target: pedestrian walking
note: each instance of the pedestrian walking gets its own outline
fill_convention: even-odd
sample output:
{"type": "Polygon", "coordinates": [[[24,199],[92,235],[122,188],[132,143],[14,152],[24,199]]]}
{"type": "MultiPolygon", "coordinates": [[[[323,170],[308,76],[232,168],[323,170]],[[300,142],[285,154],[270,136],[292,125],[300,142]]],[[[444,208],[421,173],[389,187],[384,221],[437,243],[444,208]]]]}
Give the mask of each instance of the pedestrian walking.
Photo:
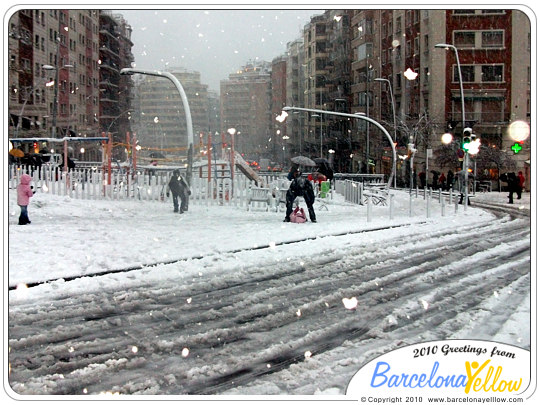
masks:
{"type": "Polygon", "coordinates": [[[420,172],[418,176],[420,181],[420,188],[423,189],[426,187],[426,173],[422,171],[423,172],[420,172]]]}
{"type": "Polygon", "coordinates": [[[515,174],[514,172],[511,172],[507,174],[507,180],[509,195],[508,194],[509,204],[513,204],[513,194],[516,193],[519,199],[521,197],[521,193],[519,190],[519,180],[515,174]]]}
{"type": "Polygon", "coordinates": [[[523,175],[522,171],[519,171],[518,174],[517,179],[518,177],[518,199],[521,199],[521,195],[524,189],[525,179],[525,178],[523,175]]]}
{"type": "MultiPolygon", "coordinates": [[[[463,202],[465,195],[466,189],[468,186],[467,182],[465,181],[465,177],[466,173],[464,170],[460,170],[460,171],[456,173],[456,179],[458,183],[458,187],[460,194],[460,199],[459,204],[463,204],[463,202]]],[[[470,206],[470,200],[468,197],[467,200],[466,204],[470,206]]]]}
{"type": "Polygon", "coordinates": [[[31,223],[28,216],[28,207],[30,199],[34,194],[33,188],[30,184],[32,179],[30,175],[24,173],[21,177],[20,183],[17,188],[17,203],[20,207],[21,210],[19,218],[19,225],[25,225],[31,223]]]}
{"type": "Polygon", "coordinates": [[[187,183],[181,175],[179,170],[174,170],[171,178],[168,184],[166,194],[168,198],[170,194],[172,194],[173,202],[173,208],[175,213],[182,213],[188,210],[189,200],[189,196],[192,194],[187,183]],[[179,204],[179,198],[180,200],[180,207],[179,204]]]}
{"type": "Polygon", "coordinates": [[[454,182],[454,174],[452,170],[449,170],[447,174],[446,183],[446,185],[447,191],[451,190],[453,186],[454,182]]]}
{"type": "Polygon", "coordinates": [[[439,188],[443,190],[444,191],[446,187],[446,177],[444,173],[445,172],[441,172],[441,173],[438,180],[439,186],[439,188]]]}
{"type": "Polygon", "coordinates": [[[294,177],[290,185],[286,195],[286,213],[284,222],[290,222],[290,216],[293,211],[292,207],[295,199],[298,197],[303,197],[308,208],[308,211],[311,222],[316,222],[316,215],[313,206],[315,200],[315,196],[312,184],[308,179],[303,177],[300,171],[297,168],[294,173],[294,177]]]}

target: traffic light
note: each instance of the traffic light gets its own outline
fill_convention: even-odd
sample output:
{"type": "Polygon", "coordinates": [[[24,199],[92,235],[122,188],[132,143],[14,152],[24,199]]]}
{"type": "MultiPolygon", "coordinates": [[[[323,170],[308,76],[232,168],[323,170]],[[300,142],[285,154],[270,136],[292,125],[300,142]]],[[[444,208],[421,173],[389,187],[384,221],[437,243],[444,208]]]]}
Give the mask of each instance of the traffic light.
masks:
{"type": "Polygon", "coordinates": [[[463,132],[462,143],[462,148],[463,150],[468,152],[469,150],[472,139],[472,129],[468,127],[466,128],[465,128],[463,132]]]}

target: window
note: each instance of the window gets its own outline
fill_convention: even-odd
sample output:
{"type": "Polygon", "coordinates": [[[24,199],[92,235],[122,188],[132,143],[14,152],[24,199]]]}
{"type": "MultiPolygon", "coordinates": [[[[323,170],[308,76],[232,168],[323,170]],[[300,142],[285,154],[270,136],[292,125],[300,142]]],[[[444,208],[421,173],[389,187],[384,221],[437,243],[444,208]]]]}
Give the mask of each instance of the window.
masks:
{"type": "Polygon", "coordinates": [[[489,48],[493,47],[502,48],[504,43],[503,40],[503,34],[505,33],[502,30],[498,31],[483,31],[482,34],[482,47],[485,48],[489,48]]]}
{"type": "Polygon", "coordinates": [[[396,61],[400,61],[402,59],[401,50],[401,45],[400,45],[395,48],[395,59],[396,61]]]}
{"type": "Polygon", "coordinates": [[[358,47],[358,61],[364,60],[364,59],[373,57],[372,56],[373,48],[373,44],[371,43],[366,43],[359,46],[358,47]]]}
{"type": "Polygon", "coordinates": [[[359,93],[359,106],[366,106],[368,99],[369,101],[369,105],[372,106],[373,106],[373,97],[372,92],[361,92],[363,93],[359,93]]]}
{"type": "Polygon", "coordinates": [[[476,36],[474,31],[457,31],[455,32],[454,33],[454,45],[459,48],[474,48],[475,46],[475,38],[476,36]]]}
{"type": "Polygon", "coordinates": [[[423,82],[424,85],[428,85],[429,83],[429,75],[430,77],[429,69],[428,67],[424,67],[423,82]]]}
{"type": "Polygon", "coordinates": [[[482,77],[482,82],[502,82],[503,80],[503,65],[484,65],[481,67],[482,77]]]}
{"type": "MultiPolygon", "coordinates": [[[[474,65],[461,65],[461,69],[462,81],[465,82],[475,82],[475,74],[474,65]]],[[[457,68],[457,64],[454,67],[454,76],[453,81],[455,82],[459,82],[459,72],[457,68]]]]}

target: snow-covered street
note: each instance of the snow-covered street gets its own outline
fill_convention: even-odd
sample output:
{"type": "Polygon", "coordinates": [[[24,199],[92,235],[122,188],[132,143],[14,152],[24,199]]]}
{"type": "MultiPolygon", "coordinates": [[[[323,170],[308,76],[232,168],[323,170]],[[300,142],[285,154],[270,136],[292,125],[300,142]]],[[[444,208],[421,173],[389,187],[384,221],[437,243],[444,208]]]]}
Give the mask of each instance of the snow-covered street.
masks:
{"type": "MultiPolygon", "coordinates": [[[[172,214],[172,203],[141,201],[88,201],[37,193],[29,206],[30,226],[16,226],[19,211],[12,190],[9,194],[9,299],[9,383],[14,392],[21,395],[50,394],[90,395],[103,393],[173,395],[198,394],[239,395],[343,395],[352,376],[370,359],[406,344],[443,339],[487,339],[531,350],[531,230],[529,193],[513,207],[526,215],[498,214],[470,206],[465,216],[461,205],[456,215],[453,206],[446,206],[445,216],[434,201],[429,219],[425,214],[425,202],[420,195],[413,203],[413,215],[409,217],[409,194],[397,190],[393,219],[389,218],[388,207],[373,206],[373,219],[368,223],[365,206],[350,205],[337,195],[324,207],[316,205],[318,223],[293,224],[281,222],[285,213],[232,207],[191,205],[188,214],[172,214]]],[[[505,205],[506,193],[479,193],[473,200],[505,205]]]]}

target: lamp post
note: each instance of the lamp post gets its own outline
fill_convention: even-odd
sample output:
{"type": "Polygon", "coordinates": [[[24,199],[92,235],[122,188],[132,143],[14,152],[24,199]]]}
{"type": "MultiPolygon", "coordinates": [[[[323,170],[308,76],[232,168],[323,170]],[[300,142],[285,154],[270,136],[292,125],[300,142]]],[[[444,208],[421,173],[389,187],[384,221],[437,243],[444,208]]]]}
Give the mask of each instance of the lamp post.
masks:
{"type": "MultiPolygon", "coordinates": [[[[395,175],[396,161],[396,151],[394,143],[390,135],[386,129],[379,123],[373,119],[361,114],[351,114],[331,111],[294,107],[285,106],[281,109],[285,114],[289,111],[301,111],[310,112],[318,114],[326,114],[354,118],[366,121],[373,124],[383,132],[387,138],[390,143],[392,149],[393,157],[393,162],[394,162],[391,175],[390,175],[388,183],[387,188],[389,188],[395,175]]],[[[281,117],[277,118],[285,119],[281,117]]]]}
{"type": "MultiPolygon", "coordinates": [[[[435,48],[439,48],[447,50],[452,49],[455,54],[457,67],[458,71],[458,75],[460,90],[461,104],[462,126],[462,131],[464,131],[466,127],[465,124],[465,103],[464,96],[463,83],[460,63],[458,50],[454,45],[443,43],[435,44],[435,48]]],[[[466,212],[468,202],[468,174],[469,154],[467,150],[465,150],[463,165],[464,174],[465,190],[465,201],[464,208],[466,212]]]]}
{"type": "MultiPolygon", "coordinates": [[[[122,116],[127,113],[129,113],[133,112],[133,109],[129,109],[124,111],[114,118],[108,127],[106,132],[108,133],[110,130],[113,124],[122,116]]],[[[130,119],[129,117],[128,119],[130,119]]]]}
{"type": "Polygon", "coordinates": [[[189,104],[186,94],[181,84],[175,76],[169,72],[152,71],[130,68],[122,68],[119,74],[126,75],[141,74],[166,78],[173,82],[178,91],[179,92],[184,109],[186,119],[188,148],[188,165],[186,174],[188,185],[191,185],[192,170],[193,162],[193,127],[189,104]]]}
{"type": "MultiPolygon", "coordinates": [[[[392,110],[393,115],[394,137],[394,142],[397,143],[397,128],[396,119],[395,106],[395,102],[392,87],[390,80],[382,78],[375,78],[374,81],[381,82],[387,82],[390,93],[392,110]]],[[[397,181],[396,177],[394,177],[394,186],[396,189],[396,181],[397,181]]]]}

